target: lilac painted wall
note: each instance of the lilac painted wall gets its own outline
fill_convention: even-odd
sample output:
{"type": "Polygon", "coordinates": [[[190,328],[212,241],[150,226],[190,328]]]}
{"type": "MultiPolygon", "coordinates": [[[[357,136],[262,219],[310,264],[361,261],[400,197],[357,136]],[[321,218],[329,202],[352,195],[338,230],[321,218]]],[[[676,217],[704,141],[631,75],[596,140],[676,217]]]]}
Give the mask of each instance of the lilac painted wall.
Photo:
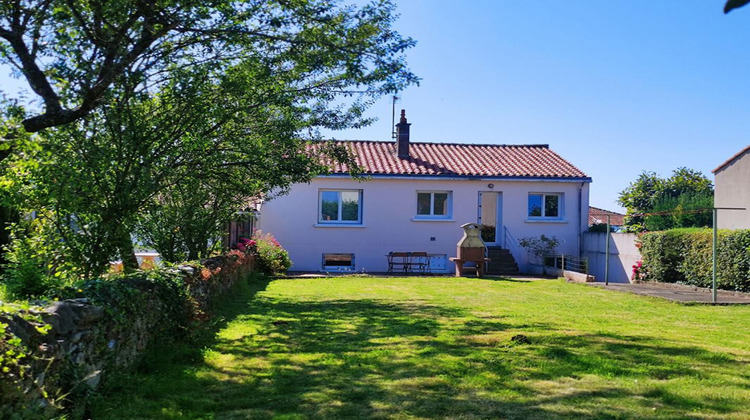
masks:
{"type": "MultiPolygon", "coordinates": [[[[263,203],[260,213],[259,226],[262,231],[272,233],[289,252],[293,262],[292,271],[321,271],[323,253],[355,253],[355,271],[382,272],[387,270],[386,253],[393,251],[425,251],[432,254],[445,254],[449,257],[455,256],[456,244],[462,236],[461,224],[477,221],[479,191],[491,191],[502,193],[502,222],[517,240],[525,236],[554,235],[563,241],[559,252],[578,255],[580,232],[587,229],[589,184],[576,181],[522,181],[407,178],[402,179],[378,178],[360,182],[345,177],[320,177],[307,184],[296,184],[288,194],[263,203]],[[328,227],[318,223],[319,189],[363,189],[362,208],[362,225],[328,227]],[[452,191],[452,217],[446,221],[416,221],[417,191],[452,191]],[[558,222],[529,221],[527,215],[528,193],[563,193],[563,219],[558,222]],[[582,203],[579,210],[579,190],[582,203]],[[493,184],[494,188],[490,190],[487,184],[493,184]]],[[[522,271],[528,262],[525,250],[515,254],[522,271]]],[[[446,271],[452,271],[454,266],[449,262],[446,271]]]]}

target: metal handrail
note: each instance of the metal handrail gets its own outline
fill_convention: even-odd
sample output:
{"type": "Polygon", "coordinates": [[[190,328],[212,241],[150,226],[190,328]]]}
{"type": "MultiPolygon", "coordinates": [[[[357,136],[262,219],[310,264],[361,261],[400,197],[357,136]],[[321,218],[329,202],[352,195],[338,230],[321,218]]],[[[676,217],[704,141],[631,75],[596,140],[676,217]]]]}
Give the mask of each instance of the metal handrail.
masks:
{"type": "Polygon", "coordinates": [[[504,232],[504,244],[505,248],[509,250],[511,254],[517,262],[520,262],[521,248],[517,241],[506,226],[503,226],[504,232]]]}
{"type": "Polygon", "coordinates": [[[589,274],[589,263],[588,258],[584,257],[575,257],[571,255],[557,254],[545,256],[549,258],[553,258],[554,263],[554,267],[569,271],[572,271],[585,274],[589,274]],[[558,261],[560,261],[560,266],[558,267],[558,261]]]}

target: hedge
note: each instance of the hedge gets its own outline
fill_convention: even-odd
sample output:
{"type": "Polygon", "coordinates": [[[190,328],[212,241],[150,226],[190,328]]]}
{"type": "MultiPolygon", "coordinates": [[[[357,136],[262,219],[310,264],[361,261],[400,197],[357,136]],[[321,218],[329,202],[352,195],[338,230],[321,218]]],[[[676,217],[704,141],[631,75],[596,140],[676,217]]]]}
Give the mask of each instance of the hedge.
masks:
{"type": "MultiPolygon", "coordinates": [[[[645,233],[640,236],[643,273],[643,280],[687,284],[710,288],[712,280],[712,229],[675,229],[673,230],[645,233]]],[[[736,230],[734,231],[719,231],[717,242],[717,287],[725,290],[750,291],[750,230],[736,230]]]]}

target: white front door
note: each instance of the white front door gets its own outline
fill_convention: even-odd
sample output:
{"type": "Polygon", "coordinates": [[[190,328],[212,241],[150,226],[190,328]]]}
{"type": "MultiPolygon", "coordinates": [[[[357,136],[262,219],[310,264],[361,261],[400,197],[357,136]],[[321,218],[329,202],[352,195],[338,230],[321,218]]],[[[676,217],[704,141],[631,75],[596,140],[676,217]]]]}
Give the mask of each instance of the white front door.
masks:
{"type": "Polygon", "coordinates": [[[491,191],[479,191],[478,210],[478,222],[482,227],[482,238],[486,245],[491,246],[503,246],[504,233],[502,222],[502,193],[491,191]]]}

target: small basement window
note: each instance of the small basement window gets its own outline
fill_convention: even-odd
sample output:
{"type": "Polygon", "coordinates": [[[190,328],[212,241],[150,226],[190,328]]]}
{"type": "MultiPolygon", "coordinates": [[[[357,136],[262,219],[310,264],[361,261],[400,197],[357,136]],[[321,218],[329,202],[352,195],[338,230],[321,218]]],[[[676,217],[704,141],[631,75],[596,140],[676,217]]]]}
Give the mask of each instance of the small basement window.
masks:
{"type": "Polygon", "coordinates": [[[354,254],[348,253],[327,253],[323,255],[322,269],[325,271],[352,271],[355,269],[354,258],[354,254]]]}

